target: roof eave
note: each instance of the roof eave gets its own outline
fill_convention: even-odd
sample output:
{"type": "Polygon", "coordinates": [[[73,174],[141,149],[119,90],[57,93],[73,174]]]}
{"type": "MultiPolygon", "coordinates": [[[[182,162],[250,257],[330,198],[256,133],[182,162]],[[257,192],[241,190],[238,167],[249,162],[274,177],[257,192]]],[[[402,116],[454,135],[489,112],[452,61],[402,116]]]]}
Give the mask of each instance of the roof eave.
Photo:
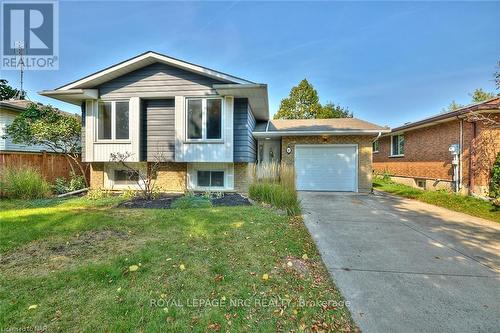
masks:
{"type": "Polygon", "coordinates": [[[375,136],[381,133],[387,133],[391,131],[388,129],[375,129],[371,130],[351,129],[341,130],[319,131],[271,131],[253,132],[253,136],[259,138],[272,137],[295,136],[322,136],[320,135],[331,136],[356,135],[362,136],[364,135],[369,136],[373,135],[375,136]]]}
{"type": "Polygon", "coordinates": [[[254,117],[259,121],[265,121],[269,120],[269,108],[267,86],[266,84],[250,83],[252,84],[214,84],[213,87],[218,93],[222,95],[226,95],[243,98],[248,98],[254,117]]]}
{"type": "Polygon", "coordinates": [[[72,89],[70,90],[46,90],[38,92],[40,95],[56,99],[62,101],[77,105],[81,105],[84,100],[91,99],[98,99],[98,89],[72,89]]]}

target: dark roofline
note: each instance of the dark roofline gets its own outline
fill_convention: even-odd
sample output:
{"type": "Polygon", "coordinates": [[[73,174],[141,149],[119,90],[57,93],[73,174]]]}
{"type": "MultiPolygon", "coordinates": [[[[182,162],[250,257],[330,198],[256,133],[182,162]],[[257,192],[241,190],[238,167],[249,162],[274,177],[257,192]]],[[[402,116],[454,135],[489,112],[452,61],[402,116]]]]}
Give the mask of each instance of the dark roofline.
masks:
{"type": "MultiPolygon", "coordinates": [[[[0,101],[0,107],[14,111],[24,112],[27,109],[24,107],[8,103],[9,100],[2,100],[4,101],[0,101]]],[[[51,105],[47,105],[39,102],[28,100],[24,100],[30,104],[34,104],[41,107],[45,107],[49,106],[61,113],[71,116],[75,116],[79,118],[81,118],[80,114],[75,113],[71,113],[66,111],[61,110],[51,105]]]]}
{"type": "Polygon", "coordinates": [[[433,116],[414,122],[409,123],[398,127],[393,128],[391,132],[396,132],[409,129],[420,126],[430,123],[438,121],[445,120],[449,118],[453,118],[472,112],[476,111],[489,110],[493,110],[497,109],[500,110],[500,97],[496,97],[485,101],[474,104],[449,112],[440,114],[433,116]],[[490,105],[486,104],[498,99],[497,105],[490,105]]]}
{"type": "Polygon", "coordinates": [[[58,90],[64,87],[85,79],[117,66],[134,59],[145,55],[151,53],[161,56],[170,58],[177,61],[183,62],[190,65],[197,66],[201,68],[222,74],[228,76],[233,77],[240,80],[255,83],[255,82],[244,79],[237,76],[225,73],[218,70],[213,69],[200,65],[196,64],[164,54],[157,52],[149,50],[144,52],[140,54],[119,62],[100,70],[70,82],[56,88],[53,90],[58,90]]]}

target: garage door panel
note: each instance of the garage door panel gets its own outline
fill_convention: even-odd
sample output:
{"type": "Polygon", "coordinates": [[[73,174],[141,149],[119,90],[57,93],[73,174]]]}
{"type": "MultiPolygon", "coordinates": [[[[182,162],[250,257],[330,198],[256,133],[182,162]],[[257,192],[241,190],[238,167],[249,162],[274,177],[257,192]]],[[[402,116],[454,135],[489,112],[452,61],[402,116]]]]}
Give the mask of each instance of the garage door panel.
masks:
{"type": "Polygon", "coordinates": [[[356,191],[357,150],[355,146],[325,146],[320,147],[316,146],[300,146],[296,147],[295,156],[295,166],[297,177],[297,190],[304,190],[327,191],[356,191]]]}

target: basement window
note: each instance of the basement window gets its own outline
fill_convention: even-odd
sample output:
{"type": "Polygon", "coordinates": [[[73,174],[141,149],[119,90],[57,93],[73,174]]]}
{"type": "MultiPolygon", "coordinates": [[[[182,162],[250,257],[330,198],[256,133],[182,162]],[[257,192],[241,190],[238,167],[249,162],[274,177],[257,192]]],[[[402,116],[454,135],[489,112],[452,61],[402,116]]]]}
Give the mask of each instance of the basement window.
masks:
{"type": "Polygon", "coordinates": [[[198,171],[197,174],[197,186],[200,187],[224,187],[224,171],[198,171]]]}
{"type": "Polygon", "coordinates": [[[114,170],[114,181],[118,184],[134,183],[138,181],[139,181],[139,175],[138,171],[132,170],[114,170]]]}

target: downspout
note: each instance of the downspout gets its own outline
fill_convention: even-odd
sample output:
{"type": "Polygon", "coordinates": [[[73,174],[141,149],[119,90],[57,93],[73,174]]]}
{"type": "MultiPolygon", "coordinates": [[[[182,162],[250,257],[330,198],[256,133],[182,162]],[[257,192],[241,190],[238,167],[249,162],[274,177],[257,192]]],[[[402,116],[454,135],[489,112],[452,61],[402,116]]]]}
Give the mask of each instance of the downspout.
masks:
{"type": "Polygon", "coordinates": [[[376,138],[371,142],[374,142],[376,141],[381,137],[382,133],[382,132],[378,132],[378,134],[376,138]]]}
{"type": "Polygon", "coordinates": [[[472,158],[473,160],[472,151],[473,151],[472,146],[475,142],[475,141],[477,134],[477,130],[476,121],[472,122],[473,130],[473,135],[471,143],[469,149],[469,171],[468,175],[469,181],[469,194],[472,195],[474,191],[473,192],[474,186],[474,178],[472,175],[472,158]]]}
{"type": "Polygon", "coordinates": [[[459,192],[462,188],[463,170],[463,119],[460,119],[460,140],[459,138],[460,145],[459,149],[460,153],[459,160],[459,187],[458,185],[459,192]]]}

